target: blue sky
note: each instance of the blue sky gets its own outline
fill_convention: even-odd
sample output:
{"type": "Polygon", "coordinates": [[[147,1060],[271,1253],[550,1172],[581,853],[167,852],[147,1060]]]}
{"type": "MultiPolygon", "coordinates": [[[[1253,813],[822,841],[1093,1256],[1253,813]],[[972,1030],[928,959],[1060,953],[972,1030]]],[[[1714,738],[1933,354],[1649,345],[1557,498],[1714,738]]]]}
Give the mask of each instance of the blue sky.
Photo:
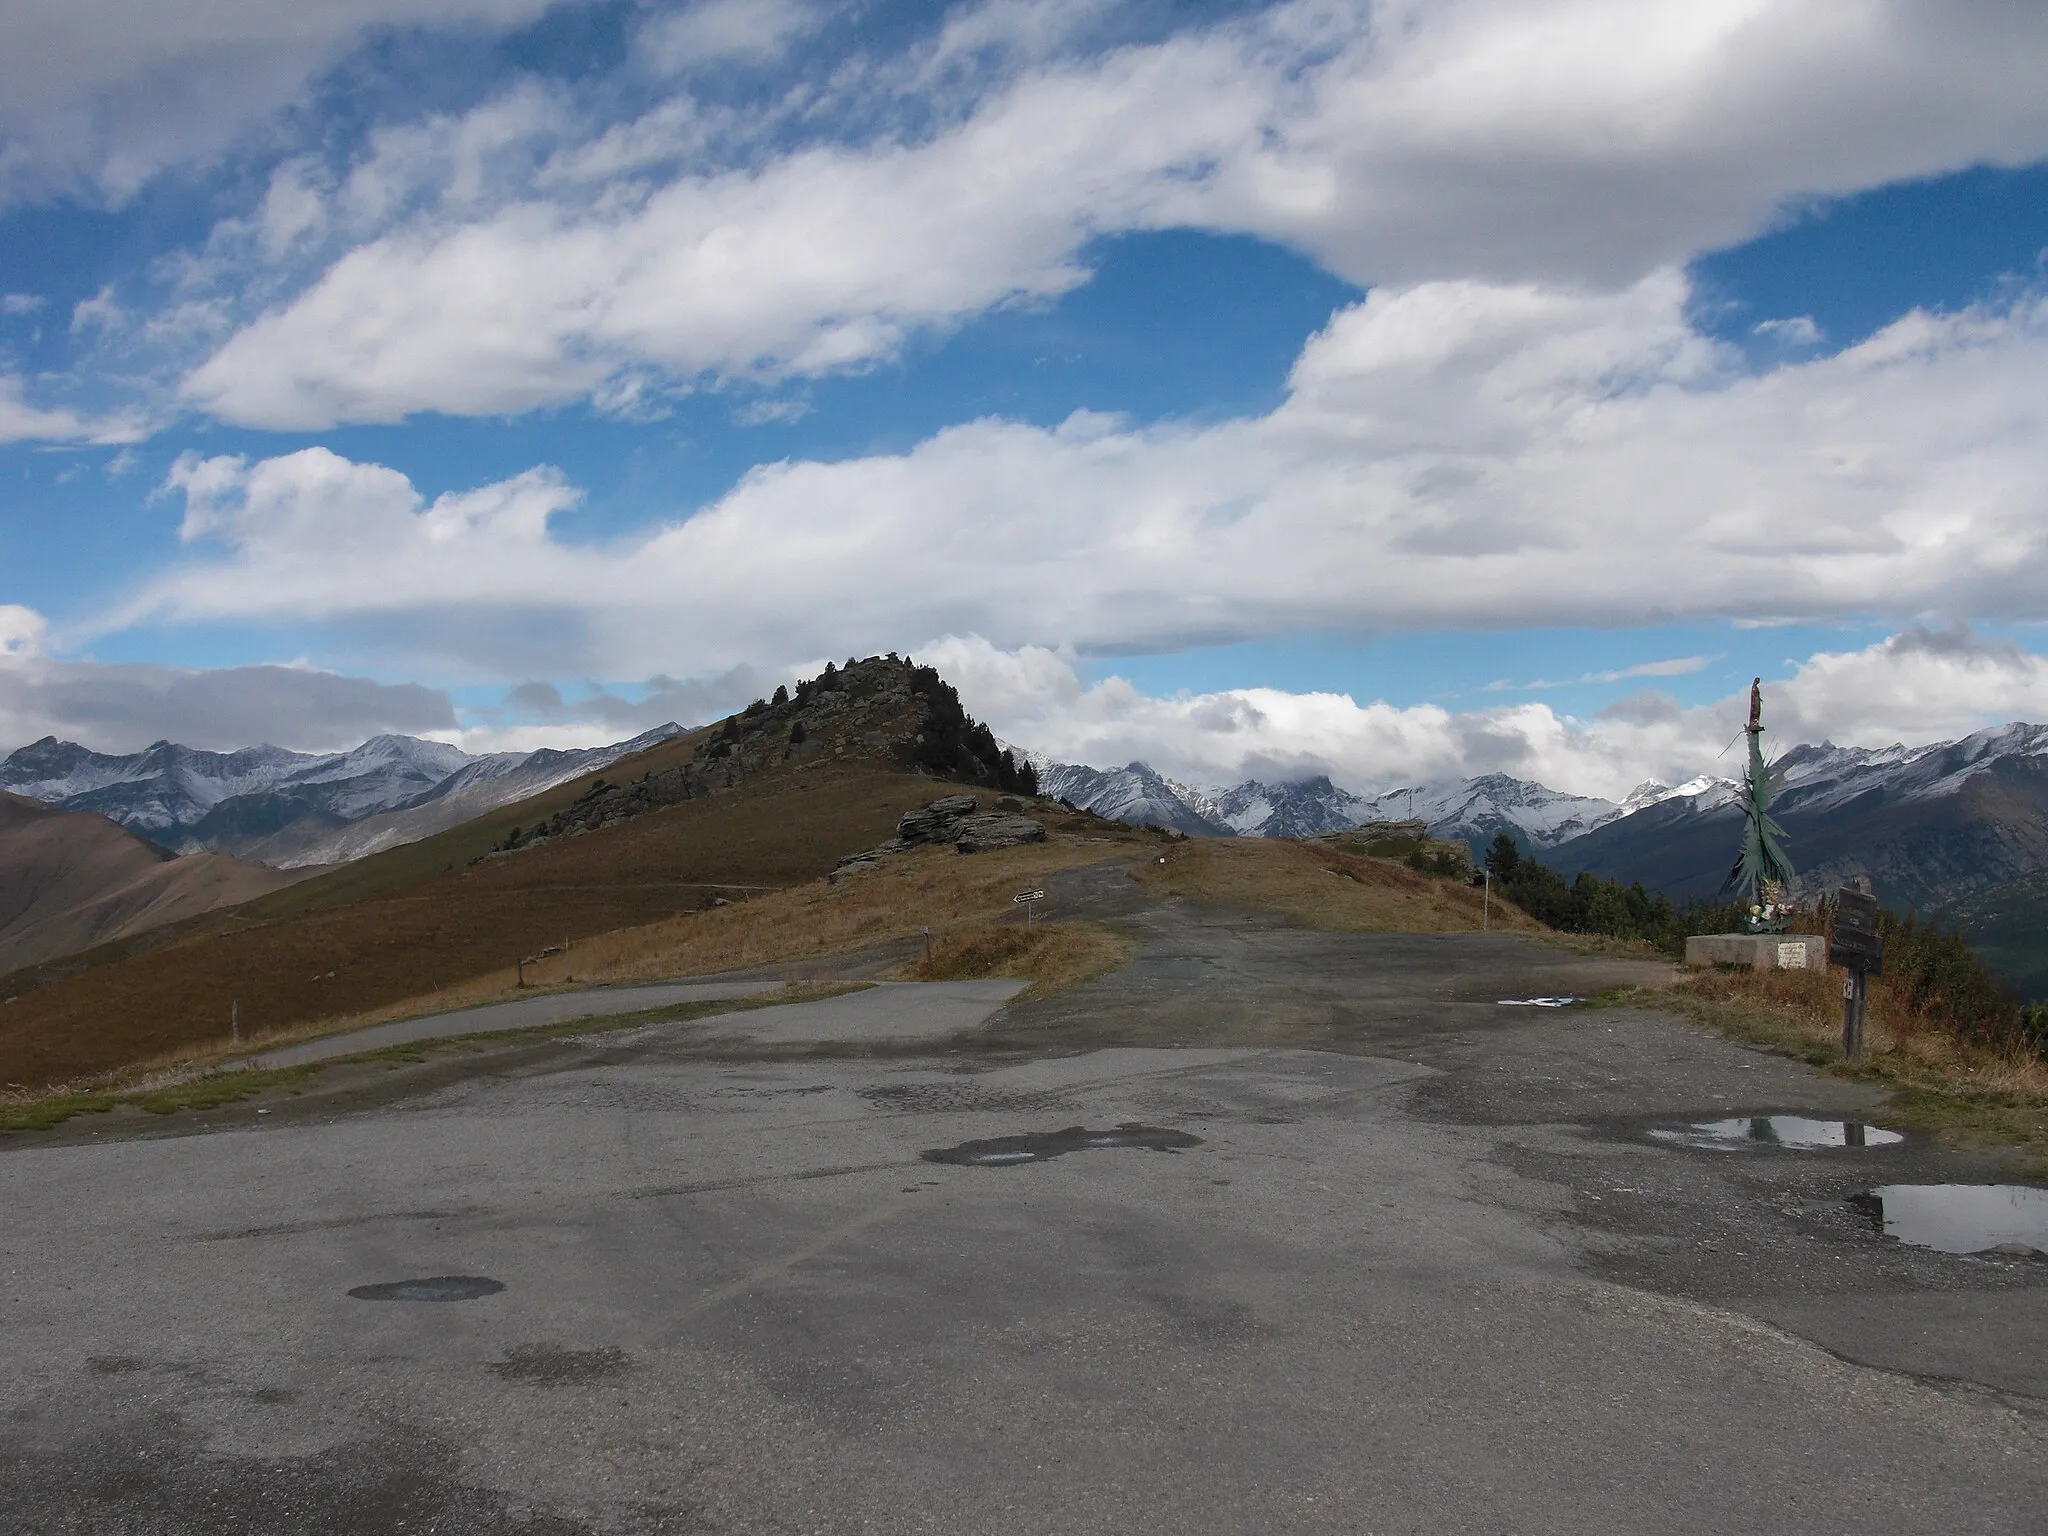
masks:
{"type": "Polygon", "coordinates": [[[1326,771],[1361,789],[1497,769],[1596,794],[1710,770],[1749,676],[1769,679],[1783,733],[1876,746],[2048,715],[2048,102],[2048,18],[1904,4],[1824,7],[1494,0],[1255,6],[1004,0],[960,6],[359,0],[290,18],[235,0],[199,12],[98,0],[36,12],[0,81],[0,751],[50,731],[112,749],[201,734],[184,701],[205,689],[207,745],[339,746],[379,728],[431,732],[478,749],[606,739],[667,717],[716,714],[827,657],[894,649],[937,660],[1006,737],[1071,760],[1147,759],[1202,782],[1326,771]],[[296,668],[308,702],[279,714],[275,666],[296,668]],[[540,712],[507,696],[539,680],[566,700],[540,712]]]}

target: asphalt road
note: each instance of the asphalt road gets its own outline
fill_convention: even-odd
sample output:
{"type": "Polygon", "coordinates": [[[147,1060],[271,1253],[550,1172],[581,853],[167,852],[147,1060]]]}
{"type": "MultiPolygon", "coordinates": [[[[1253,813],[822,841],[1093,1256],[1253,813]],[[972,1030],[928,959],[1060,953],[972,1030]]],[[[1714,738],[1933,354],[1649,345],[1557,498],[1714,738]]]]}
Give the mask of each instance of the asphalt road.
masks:
{"type": "MultiPolygon", "coordinates": [[[[434,1042],[543,1025],[598,1020],[682,1004],[738,1000],[778,990],[783,980],[763,975],[719,981],[642,984],[557,993],[392,1022],[310,1040],[254,1055],[249,1064],[266,1070],[321,1062],[395,1045],[434,1042]]],[[[1022,982],[997,980],[936,983],[870,982],[873,994],[853,994],[814,1004],[794,1003],[760,1011],[716,1016],[718,1036],[766,1041],[942,1040],[956,1031],[980,1025],[995,1009],[1025,988],[1022,982]]]]}
{"type": "Polygon", "coordinates": [[[1654,1141],[1650,1129],[1738,1112],[1868,1113],[1871,1095],[1646,1011],[1501,1008],[1500,999],[1591,989],[1628,971],[1507,936],[1336,936],[1139,898],[1092,874],[1054,889],[1068,909],[1114,912],[1144,939],[1134,965],[1085,989],[1007,1008],[943,1041],[878,1038],[872,991],[820,1004],[750,1040],[701,1025],[600,1034],[413,1066],[339,1070],[311,1095],[166,1121],[106,1120],[0,1148],[0,1528],[30,1532],[1235,1532],[2043,1531],[2048,1521],[2048,1264],[1911,1251],[1877,1233],[1847,1198],[1879,1181],[1988,1178],[1990,1163],[1928,1146],[1703,1153],[1654,1141]],[[1137,1124],[1199,1139],[1174,1151],[1108,1145],[990,1166],[924,1159],[983,1140],[1137,1124]],[[466,1300],[365,1299],[350,1291],[453,1276],[503,1287],[466,1300]]]}

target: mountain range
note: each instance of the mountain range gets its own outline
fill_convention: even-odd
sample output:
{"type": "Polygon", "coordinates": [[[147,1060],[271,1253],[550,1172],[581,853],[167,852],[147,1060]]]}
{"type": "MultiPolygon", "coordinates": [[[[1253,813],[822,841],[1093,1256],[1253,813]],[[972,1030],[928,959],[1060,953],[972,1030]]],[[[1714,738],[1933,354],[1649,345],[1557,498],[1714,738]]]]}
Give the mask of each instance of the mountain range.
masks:
{"type": "Polygon", "coordinates": [[[670,723],[625,742],[594,748],[474,756],[446,744],[400,735],[377,736],[346,753],[306,754],[266,745],[221,754],[160,741],[138,753],[112,756],[48,736],[0,760],[0,789],[69,811],[97,813],[174,853],[220,852],[285,869],[343,862],[422,838],[645,749],[681,732],[670,723]]]}
{"type": "MultiPolygon", "coordinates": [[[[1886,905],[1927,915],[1962,932],[2001,974],[2033,995],[2048,995],[2048,726],[2013,723],[1944,743],[1871,749],[1802,744],[1776,758],[1774,810],[1805,894],[1819,894],[1866,875],[1886,905]]],[[[1162,776],[1140,761],[1109,771],[1035,759],[1045,790],[1105,816],[1207,836],[1309,836],[1370,821],[1420,819],[1431,837],[1467,842],[1479,853],[1502,830],[1569,878],[1584,870],[1684,899],[1715,897],[1731,867],[1740,832],[1739,782],[1704,775],[1676,786],[1647,781],[1620,802],[1569,794],[1500,773],[1357,795],[1321,776],[1278,786],[1251,780],[1227,789],[1201,789],[1162,776]]]]}
{"type": "MultiPolygon", "coordinates": [[[[1277,785],[1251,779],[1225,789],[1203,790],[1161,775],[1140,760],[1113,771],[1034,758],[1043,792],[1100,815],[1133,824],[1167,827],[1194,836],[1309,837],[1373,821],[1420,819],[1433,837],[1483,845],[1504,829],[1526,848],[1549,848],[1626,814],[1627,808],[1609,801],[1566,793],[1500,774],[1393,789],[1367,797],[1336,786],[1327,775],[1277,785]]],[[[1643,795],[1664,789],[1645,785],[1643,795]]]]}

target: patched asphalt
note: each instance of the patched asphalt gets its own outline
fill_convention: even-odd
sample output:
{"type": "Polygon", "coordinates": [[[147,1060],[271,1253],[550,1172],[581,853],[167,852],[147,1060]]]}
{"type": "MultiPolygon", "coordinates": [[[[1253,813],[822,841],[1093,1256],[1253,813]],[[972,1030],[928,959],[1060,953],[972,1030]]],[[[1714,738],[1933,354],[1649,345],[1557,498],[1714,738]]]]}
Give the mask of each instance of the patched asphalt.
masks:
{"type": "Polygon", "coordinates": [[[700,1020],[327,1075],[311,1093],[161,1121],[132,1117],[9,1139],[0,1155],[0,1526],[30,1532],[1122,1532],[2042,1530],[2048,1494],[2048,1263],[1913,1251],[1882,1235],[1849,1198],[1874,1184],[2003,1178],[1995,1158],[1931,1146],[1696,1151],[1648,1133],[1738,1113],[1885,1118],[1875,1094],[1648,1010],[1501,1007],[1501,999],[1589,991],[1648,971],[1503,935],[1345,936],[1143,895],[1113,870],[1054,884],[1048,904],[1125,923],[1141,943],[1131,966],[1082,989],[1007,1006],[940,1039],[876,1030],[877,991],[827,1001],[752,1044],[700,1020]],[[1057,1155],[979,1162],[960,1148],[1041,1148],[1057,1155]]]}

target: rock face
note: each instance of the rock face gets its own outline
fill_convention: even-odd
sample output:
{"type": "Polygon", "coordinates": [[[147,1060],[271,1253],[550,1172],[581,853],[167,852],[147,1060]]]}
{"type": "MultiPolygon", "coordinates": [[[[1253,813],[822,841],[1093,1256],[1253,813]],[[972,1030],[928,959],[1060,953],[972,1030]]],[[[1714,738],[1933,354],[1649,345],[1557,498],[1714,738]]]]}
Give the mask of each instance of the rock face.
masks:
{"type": "Polygon", "coordinates": [[[958,823],[955,840],[956,850],[962,854],[972,854],[1047,840],[1046,828],[1029,816],[1004,811],[968,816],[958,823]]]}
{"type": "MultiPolygon", "coordinates": [[[[951,842],[960,854],[972,854],[1047,840],[1045,827],[1030,816],[1009,810],[983,811],[978,797],[963,794],[943,797],[900,816],[897,836],[884,844],[842,860],[830,878],[836,882],[842,875],[877,867],[883,858],[919,847],[951,842]]],[[[1014,805],[1023,804],[1014,797],[1005,796],[1002,801],[1014,805]]]]}

